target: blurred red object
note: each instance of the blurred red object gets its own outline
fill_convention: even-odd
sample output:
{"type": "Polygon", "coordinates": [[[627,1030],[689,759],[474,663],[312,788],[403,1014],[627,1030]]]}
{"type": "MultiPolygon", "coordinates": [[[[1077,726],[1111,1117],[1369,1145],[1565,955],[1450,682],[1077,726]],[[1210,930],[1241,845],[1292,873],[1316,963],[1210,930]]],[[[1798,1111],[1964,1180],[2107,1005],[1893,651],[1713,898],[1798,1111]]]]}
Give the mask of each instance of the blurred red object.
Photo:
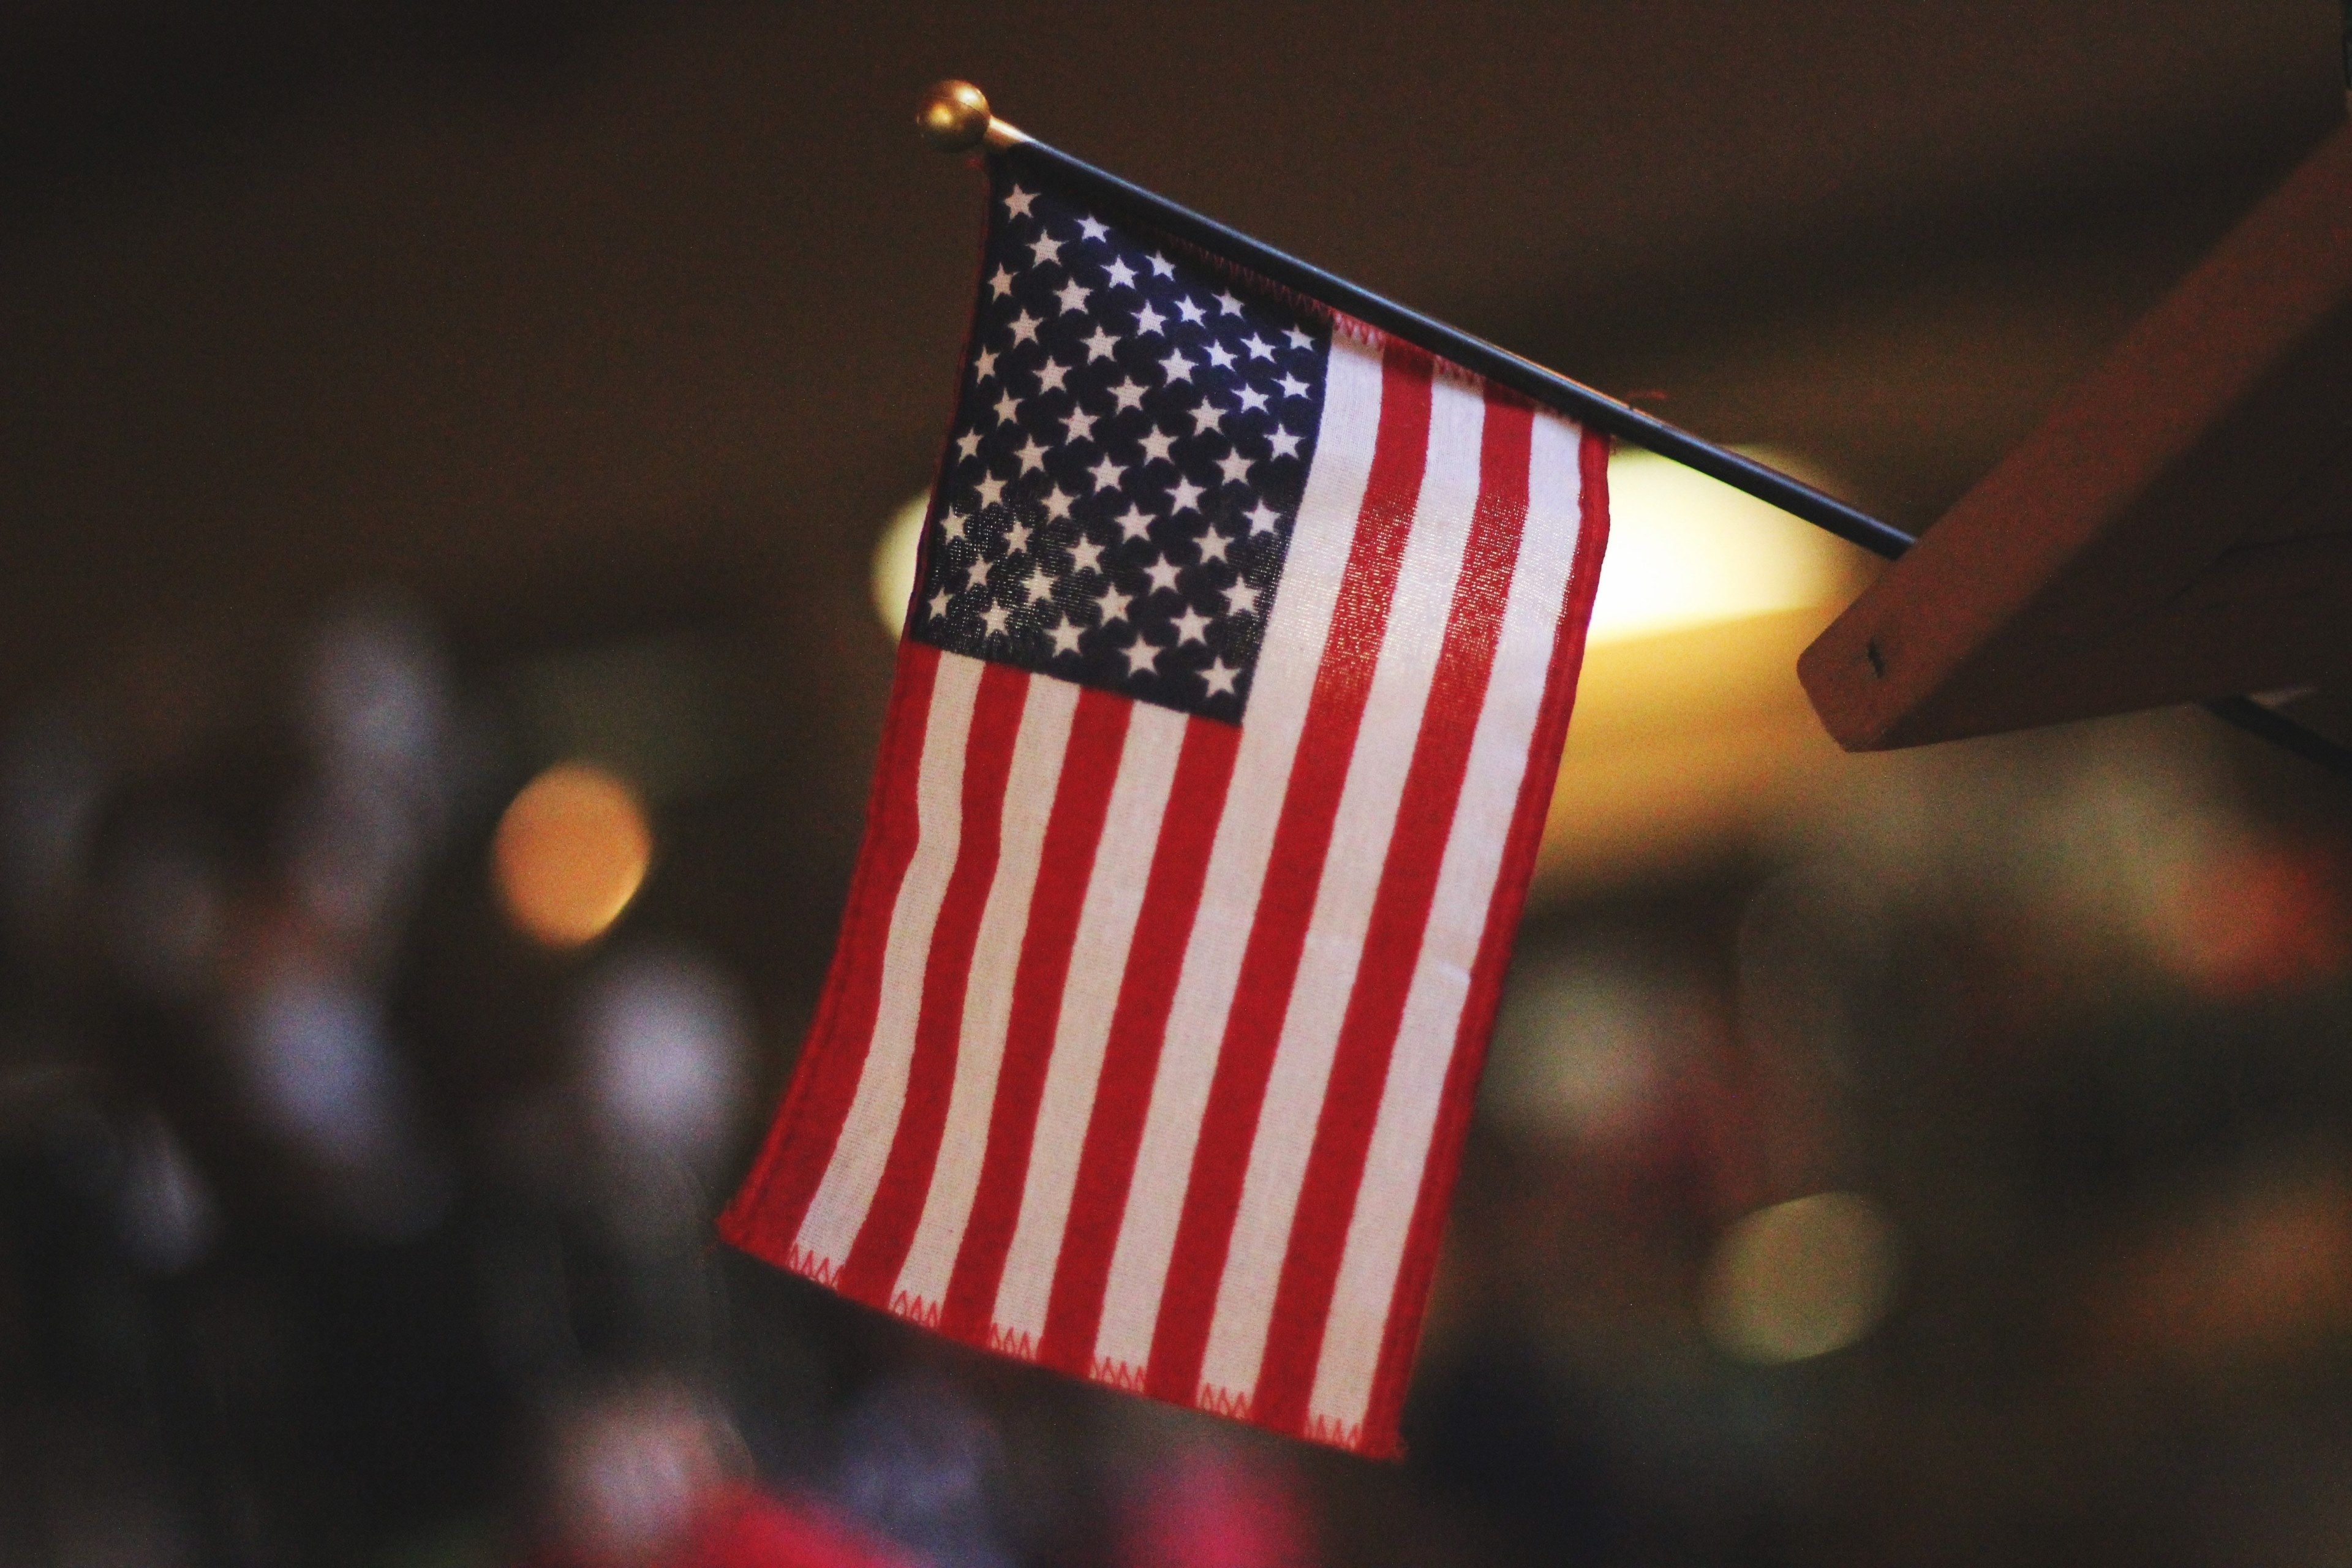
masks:
{"type": "Polygon", "coordinates": [[[2205,858],[2177,887],[2168,907],[2158,910],[2163,959],[2182,978],[2212,996],[2240,999],[2316,984],[2340,974],[2352,958],[2352,929],[2342,893],[2347,870],[2339,855],[2321,846],[2278,842],[2252,845],[2205,858]]]}
{"type": "Polygon", "coordinates": [[[1311,1508],[1289,1469],[1273,1462],[1252,1463],[1240,1455],[1204,1449],[1177,1457],[1129,1499],[1119,1563],[1129,1568],[1308,1568],[1313,1562],[1311,1508]]]}
{"type": "Polygon", "coordinates": [[[522,1568],[914,1568],[911,1560],[856,1531],[814,1503],[775,1498],[741,1484],[730,1484],[710,1492],[678,1538],[648,1556],[617,1557],[562,1550],[530,1553],[522,1560],[522,1568]]]}

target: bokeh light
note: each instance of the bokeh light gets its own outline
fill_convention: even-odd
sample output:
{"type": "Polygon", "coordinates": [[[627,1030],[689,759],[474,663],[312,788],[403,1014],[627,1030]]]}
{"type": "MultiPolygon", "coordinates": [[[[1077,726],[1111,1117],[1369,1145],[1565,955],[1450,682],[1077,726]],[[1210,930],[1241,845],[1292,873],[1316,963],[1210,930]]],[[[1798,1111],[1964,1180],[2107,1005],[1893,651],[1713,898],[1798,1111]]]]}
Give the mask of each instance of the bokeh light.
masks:
{"type": "Polygon", "coordinates": [[[877,617],[894,638],[900,635],[913,587],[921,528],[929,509],[929,494],[927,490],[912,497],[891,514],[876,542],[869,584],[877,617]]]}
{"type": "Polygon", "coordinates": [[[644,806],[626,782],[594,765],[569,762],[550,768],[532,780],[509,804],[499,823],[492,847],[492,871],[500,900],[515,925],[534,939],[552,947],[573,947],[591,942],[609,928],[635,897],[650,864],[654,841],[644,806]]]}
{"type": "Polygon", "coordinates": [[[1895,1279],[1895,1228],[1876,1204],[1853,1193],[1823,1193],[1766,1207],[1735,1223],[1718,1242],[1707,1274],[1704,1308],[1709,1334],[1719,1349],[1742,1360],[1769,1363],[1798,1362],[1840,1350],[1864,1338],[1878,1322],[1889,1303],[1895,1279]]]}
{"type": "Polygon", "coordinates": [[[689,952],[654,951],[616,952],[589,980],[582,1009],[581,1028],[585,1083],[599,1128],[615,1148],[643,1158],[662,1157],[698,1170],[724,1153],[726,1137],[747,1110],[752,1043],[748,1005],[727,975],[689,952]]]}
{"type": "Polygon", "coordinates": [[[1694,1032],[1691,1001],[1676,975],[1618,952],[1538,949],[1518,965],[1507,994],[1481,1098],[1482,1111],[1496,1124],[1522,1133],[1603,1145],[1640,1137],[1661,1113],[1674,1086],[1680,1053],[1694,1032]]]}
{"type": "MultiPolygon", "coordinates": [[[[1609,469],[1611,534],[1587,641],[1601,644],[1814,606],[1840,598],[1853,578],[1852,548],[1770,505],[1681,464],[1637,448],[1621,448],[1612,458],[1609,469]]],[[[1824,477],[1782,451],[1754,447],[1745,454],[1822,488],[1834,488],[1824,477]]]]}

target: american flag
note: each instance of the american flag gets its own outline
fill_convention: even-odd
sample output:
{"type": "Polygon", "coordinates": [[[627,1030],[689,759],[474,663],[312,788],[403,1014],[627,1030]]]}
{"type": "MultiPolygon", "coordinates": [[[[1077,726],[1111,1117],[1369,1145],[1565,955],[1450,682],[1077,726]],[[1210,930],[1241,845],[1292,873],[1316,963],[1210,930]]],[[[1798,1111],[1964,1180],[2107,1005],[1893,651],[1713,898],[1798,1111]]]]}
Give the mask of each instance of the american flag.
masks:
{"type": "Polygon", "coordinates": [[[834,964],[792,1086],[757,1166],[720,1223],[734,1246],[954,1338],[1093,1379],[1370,1454],[1389,1455],[1486,1040],[1559,754],[1606,531],[1603,441],[1458,367],[1094,207],[1014,150],[992,158],[991,223],[952,434],[930,501],[863,845],[834,964]]]}

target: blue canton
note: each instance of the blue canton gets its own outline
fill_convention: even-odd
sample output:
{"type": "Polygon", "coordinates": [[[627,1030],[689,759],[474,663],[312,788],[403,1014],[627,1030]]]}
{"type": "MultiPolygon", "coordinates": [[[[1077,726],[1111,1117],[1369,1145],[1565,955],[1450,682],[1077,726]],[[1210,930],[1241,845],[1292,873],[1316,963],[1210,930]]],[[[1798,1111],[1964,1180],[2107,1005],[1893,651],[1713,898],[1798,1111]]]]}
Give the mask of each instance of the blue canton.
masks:
{"type": "Polygon", "coordinates": [[[1240,721],[1319,429],[1328,329],[1247,285],[1177,256],[1147,234],[1108,221],[1049,187],[1013,153],[996,159],[986,258],[952,440],[931,504],[908,634],[944,649],[1007,663],[1205,717],[1240,721]]]}

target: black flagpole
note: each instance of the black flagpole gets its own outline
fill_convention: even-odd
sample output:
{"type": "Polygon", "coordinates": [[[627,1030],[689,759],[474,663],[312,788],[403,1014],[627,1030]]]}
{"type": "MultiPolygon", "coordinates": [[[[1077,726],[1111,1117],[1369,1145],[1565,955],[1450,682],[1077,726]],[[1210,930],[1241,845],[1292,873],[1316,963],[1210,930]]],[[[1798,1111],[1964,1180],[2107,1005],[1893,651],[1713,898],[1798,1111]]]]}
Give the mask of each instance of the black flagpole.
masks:
{"type": "MultiPolygon", "coordinates": [[[[1916,542],[1914,536],[1783,472],[1702,438],[1497,346],[1384,298],[1050,145],[993,116],[983,94],[971,83],[949,80],[934,87],[919,110],[918,125],[929,143],[944,153],[1020,147],[1024,159],[1045,166],[1113,210],[1125,210],[1174,237],[1234,261],[1284,288],[1319,300],[1392,336],[1436,353],[1599,431],[1696,469],[1885,559],[1898,558],[1916,542]]],[[[2220,719],[2351,779],[2352,751],[2249,697],[2231,697],[2202,704],[2220,719]]]]}

